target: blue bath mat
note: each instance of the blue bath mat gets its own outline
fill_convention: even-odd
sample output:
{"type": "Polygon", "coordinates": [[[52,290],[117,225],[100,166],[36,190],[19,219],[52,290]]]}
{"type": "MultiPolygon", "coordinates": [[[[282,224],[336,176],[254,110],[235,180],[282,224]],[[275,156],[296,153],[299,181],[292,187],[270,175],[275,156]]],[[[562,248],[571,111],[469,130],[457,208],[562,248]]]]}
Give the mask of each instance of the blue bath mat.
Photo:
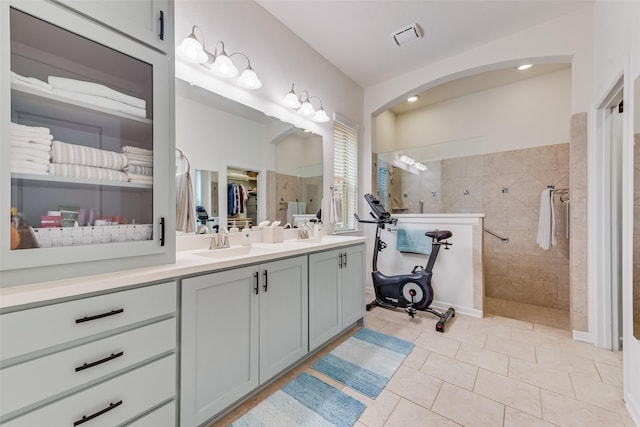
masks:
{"type": "Polygon", "coordinates": [[[231,427],[297,427],[301,426],[326,427],[349,427],[353,426],[366,407],[363,403],[307,373],[302,373],[279,390],[272,394],[242,417],[231,424],[231,427]]]}
{"type": "Polygon", "coordinates": [[[402,363],[413,348],[414,344],[404,340],[368,329],[363,328],[313,365],[312,368],[361,393],[373,399],[377,397],[391,377],[402,363]]]}

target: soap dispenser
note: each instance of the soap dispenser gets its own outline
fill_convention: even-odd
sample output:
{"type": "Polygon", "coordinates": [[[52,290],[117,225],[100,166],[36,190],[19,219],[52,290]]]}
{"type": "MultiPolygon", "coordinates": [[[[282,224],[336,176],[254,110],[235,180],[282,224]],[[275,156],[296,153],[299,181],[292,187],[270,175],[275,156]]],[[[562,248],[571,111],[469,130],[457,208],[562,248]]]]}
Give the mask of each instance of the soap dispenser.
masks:
{"type": "Polygon", "coordinates": [[[251,228],[250,228],[246,226],[242,229],[241,238],[241,245],[244,246],[250,246],[251,244],[251,228]]]}

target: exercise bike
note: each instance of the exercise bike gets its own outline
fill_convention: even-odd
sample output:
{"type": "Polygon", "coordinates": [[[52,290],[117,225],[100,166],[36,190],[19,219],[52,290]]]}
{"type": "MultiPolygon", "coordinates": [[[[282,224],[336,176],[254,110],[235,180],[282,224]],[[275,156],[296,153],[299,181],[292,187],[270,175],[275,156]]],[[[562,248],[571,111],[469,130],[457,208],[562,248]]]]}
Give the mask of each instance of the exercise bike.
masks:
{"type": "Polygon", "coordinates": [[[418,310],[428,312],[440,318],[436,325],[436,331],[443,332],[445,324],[450,318],[455,317],[455,308],[450,308],[443,313],[429,307],[433,300],[434,294],[431,283],[433,267],[440,249],[443,245],[447,250],[452,244],[445,240],[453,236],[452,232],[447,230],[426,231],[425,236],[432,239],[432,248],[426,267],[415,266],[411,273],[389,276],[382,274],[377,267],[378,252],[382,252],[388,245],[381,240],[381,230],[385,229],[386,224],[396,226],[397,218],[392,218],[390,214],[372,194],[364,194],[365,198],[372,210],[371,215],[375,220],[364,220],[353,214],[359,223],[373,223],[377,225],[372,264],[372,277],[376,299],[366,305],[367,312],[375,306],[379,306],[388,309],[403,308],[412,319],[418,310]]]}

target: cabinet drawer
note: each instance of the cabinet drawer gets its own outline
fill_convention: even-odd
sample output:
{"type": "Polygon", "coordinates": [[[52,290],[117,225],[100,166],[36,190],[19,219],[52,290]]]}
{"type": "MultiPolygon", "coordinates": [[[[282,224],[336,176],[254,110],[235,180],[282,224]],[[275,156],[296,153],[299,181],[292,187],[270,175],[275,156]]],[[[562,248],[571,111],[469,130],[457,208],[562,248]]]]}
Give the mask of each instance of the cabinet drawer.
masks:
{"type": "Polygon", "coordinates": [[[80,425],[90,427],[113,427],[129,420],[166,400],[171,399],[175,393],[175,356],[171,355],[83,391],[9,421],[2,425],[6,427],[43,426],[69,426],[80,425]],[[83,417],[87,417],[86,423],[82,422],[83,417]]]}
{"type": "Polygon", "coordinates": [[[163,315],[176,313],[176,286],[174,282],[145,287],[77,300],[0,315],[0,361],[28,353],[107,331],[163,315]]]}
{"type": "Polygon", "coordinates": [[[141,362],[157,355],[174,349],[176,345],[176,320],[172,318],[140,328],[36,359],[0,370],[0,394],[2,398],[1,413],[5,415],[24,407],[109,374],[141,362]]]}
{"type": "Polygon", "coordinates": [[[135,421],[133,423],[127,424],[127,427],[176,427],[176,420],[175,401],[172,401],[135,421]]]}

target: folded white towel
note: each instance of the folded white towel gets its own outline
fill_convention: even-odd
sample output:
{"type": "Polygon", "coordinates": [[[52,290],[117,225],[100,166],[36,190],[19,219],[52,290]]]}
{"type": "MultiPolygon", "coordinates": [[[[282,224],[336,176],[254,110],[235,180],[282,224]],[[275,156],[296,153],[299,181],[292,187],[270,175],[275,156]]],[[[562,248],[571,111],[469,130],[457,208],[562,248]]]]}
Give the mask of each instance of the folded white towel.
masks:
{"type": "Polygon", "coordinates": [[[127,158],[128,159],[133,160],[144,161],[153,162],[153,156],[148,154],[125,153],[124,153],[123,153],[127,158]]]}
{"type": "Polygon", "coordinates": [[[51,163],[49,167],[49,175],[101,180],[112,181],[118,181],[127,182],[129,178],[125,172],[115,170],[82,165],[51,163]]]}
{"type": "Polygon", "coordinates": [[[30,161],[31,160],[24,160],[18,159],[14,160],[12,157],[11,162],[11,168],[32,169],[32,170],[48,172],[49,170],[49,163],[42,164],[30,161]]]}
{"type": "Polygon", "coordinates": [[[50,92],[52,88],[50,84],[35,78],[31,77],[27,77],[23,76],[11,71],[11,82],[19,85],[29,87],[50,92]]]}
{"type": "Polygon", "coordinates": [[[108,98],[100,96],[81,93],[71,91],[69,90],[54,88],[53,93],[61,97],[73,100],[74,101],[78,101],[116,111],[122,112],[144,118],[146,117],[146,109],[143,109],[136,107],[108,98]]]}
{"type": "Polygon", "coordinates": [[[37,136],[50,135],[50,129],[45,127],[30,126],[19,124],[11,121],[10,125],[11,133],[13,133],[16,131],[22,132],[26,132],[28,136],[35,135],[37,136]]]}
{"type": "Polygon", "coordinates": [[[152,176],[153,174],[153,168],[148,166],[131,165],[129,164],[124,167],[124,171],[130,174],[135,174],[139,175],[152,176]]]}
{"type": "Polygon", "coordinates": [[[10,169],[12,173],[21,173],[25,174],[44,175],[49,175],[49,172],[30,168],[25,168],[14,166],[12,164],[11,169],[10,169]]]}
{"type": "Polygon", "coordinates": [[[23,136],[13,135],[12,133],[10,142],[26,142],[36,144],[44,145],[50,148],[52,139],[34,136],[23,136]]]}
{"type": "Polygon", "coordinates": [[[10,141],[10,146],[18,148],[24,148],[41,151],[45,152],[50,153],[51,149],[51,146],[34,142],[24,141],[12,139],[10,141]]]}
{"type": "Polygon", "coordinates": [[[122,148],[122,152],[128,154],[134,154],[152,156],[153,154],[153,150],[132,146],[123,146],[122,148]]]}
{"type": "Polygon", "coordinates": [[[50,160],[48,158],[44,159],[28,154],[19,153],[11,152],[11,159],[12,161],[17,160],[23,160],[32,162],[38,164],[44,165],[48,165],[50,164],[50,160]]]}
{"type": "Polygon", "coordinates": [[[152,167],[153,165],[152,161],[145,160],[127,159],[127,164],[130,165],[148,167],[152,167]]]}
{"type": "Polygon", "coordinates": [[[130,182],[143,183],[152,184],[153,182],[153,178],[152,176],[140,175],[135,174],[127,173],[130,182]]]}
{"type": "Polygon", "coordinates": [[[10,152],[12,156],[17,155],[24,155],[29,156],[32,158],[36,158],[49,161],[51,157],[50,152],[36,149],[11,146],[10,148],[10,152]]]}
{"type": "Polygon", "coordinates": [[[137,98],[112,89],[104,85],[96,83],[73,79],[53,76],[49,76],[48,79],[49,84],[55,89],[62,89],[83,94],[93,95],[107,98],[141,109],[146,109],[146,101],[143,99],[137,98]]]}
{"type": "Polygon", "coordinates": [[[84,165],[118,170],[122,170],[127,165],[127,158],[121,153],[68,143],[54,140],[52,143],[52,162],[57,163],[62,163],[84,165]]]}
{"type": "Polygon", "coordinates": [[[553,202],[553,189],[547,189],[541,192],[540,201],[539,220],[538,224],[537,241],[538,245],[544,250],[548,250],[557,244],[555,232],[555,216],[553,202]]]}

